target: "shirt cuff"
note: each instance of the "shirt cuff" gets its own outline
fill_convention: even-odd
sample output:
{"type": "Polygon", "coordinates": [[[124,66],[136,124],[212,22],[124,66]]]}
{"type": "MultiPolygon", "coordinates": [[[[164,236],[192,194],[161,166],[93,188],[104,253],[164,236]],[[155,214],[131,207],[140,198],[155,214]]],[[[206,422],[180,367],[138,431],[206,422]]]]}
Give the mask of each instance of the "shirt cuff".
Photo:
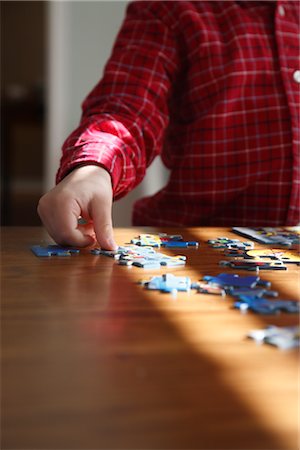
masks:
{"type": "Polygon", "coordinates": [[[60,166],[56,176],[56,183],[58,183],[69,173],[76,168],[85,165],[97,165],[107,170],[111,177],[114,197],[115,199],[122,197],[127,192],[125,179],[126,157],[125,144],[121,139],[114,135],[102,132],[98,134],[96,142],[78,142],[72,145],[67,141],[64,146],[60,166]]]}

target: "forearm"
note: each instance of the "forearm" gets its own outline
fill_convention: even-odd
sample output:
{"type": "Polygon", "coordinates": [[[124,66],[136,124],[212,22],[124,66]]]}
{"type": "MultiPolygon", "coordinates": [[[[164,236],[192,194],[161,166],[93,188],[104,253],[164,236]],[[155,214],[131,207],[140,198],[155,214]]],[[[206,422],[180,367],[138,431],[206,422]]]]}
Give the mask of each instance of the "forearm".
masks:
{"type": "Polygon", "coordinates": [[[80,125],[64,143],[61,165],[57,178],[58,182],[76,165],[85,163],[98,164],[106,168],[112,177],[114,198],[120,197],[137,185],[142,180],[146,168],[161,150],[165,130],[169,120],[168,101],[174,78],[178,69],[178,52],[173,38],[173,34],[163,22],[155,17],[150,8],[136,4],[130,7],[126,19],[117,39],[111,57],[106,66],[103,79],[92,91],[83,103],[83,112],[80,125]]]}

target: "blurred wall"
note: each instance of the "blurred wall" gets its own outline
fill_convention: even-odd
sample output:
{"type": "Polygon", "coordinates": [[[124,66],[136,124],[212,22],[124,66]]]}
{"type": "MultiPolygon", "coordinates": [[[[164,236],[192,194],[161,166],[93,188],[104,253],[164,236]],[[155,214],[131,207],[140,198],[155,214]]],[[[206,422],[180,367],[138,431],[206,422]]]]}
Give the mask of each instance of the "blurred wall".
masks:
{"type": "MultiPolygon", "coordinates": [[[[69,133],[77,126],[81,112],[80,105],[87,94],[101,77],[105,63],[111,52],[112,46],[123,19],[128,1],[66,1],[60,2],[52,1],[47,3],[48,11],[48,79],[47,107],[48,111],[47,120],[47,149],[45,157],[45,191],[54,185],[55,175],[59,162],[62,143],[69,133]]],[[[167,177],[167,172],[158,157],[151,166],[143,183],[125,198],[115,203],[113,209],[114,226],[128,226],[131,222],[132,203],[139,197],[152,194],[163,186],[167,177]]]]}

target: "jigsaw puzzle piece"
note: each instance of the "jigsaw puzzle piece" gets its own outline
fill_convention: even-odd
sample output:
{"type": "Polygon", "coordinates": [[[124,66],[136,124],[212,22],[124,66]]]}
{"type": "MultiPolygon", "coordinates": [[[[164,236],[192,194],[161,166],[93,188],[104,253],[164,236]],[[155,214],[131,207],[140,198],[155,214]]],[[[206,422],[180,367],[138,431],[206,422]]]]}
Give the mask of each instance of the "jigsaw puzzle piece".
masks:
{"type": "Polygon", "coordinates": [[[185,241],[173,240],[175,241],[170,240],[168,241],[162,242],[162,247],[167,248],[181,248],[198,247],[199,245],[199,243],[195,241],[185,241]]]}
{"type": "Polygon", "coordinates": [[[268,289],[253,287],[255,288],[242,288],[244,287],[234,288],[231,287],[226,290],[226,293],[234,297],[235,297],[239,298],[242,294],[243,295],[262,298],[263,297],[275,297],[279,296],[277,291],[272,291],[268,289]]]}
{"type": "Polygon", "coordinates": [[[248,333],[247,337],[253,339],[259,344],[266,343],[277,347],[283,350],[287,350],[300,347],[300,327],[298,326],[285,327],[269,326],[268,328],[262,329],[253,330],[248,333]]]}
{"type": "MultiPolygon", "coordinates": [[[[146,269],[160,269],[161,267],[160,262],[156,260],[151,260],[143,258],[141,259],[136,259],[132,261],[132,265],[138,267],[146,269]]],[[[131,264],[126,264],[129,265],[131,264]]]]}
{"type": "Polygon", "coordinates": [[[300,265],[300,256],[295,254],[292,252],[285,251],[281,251],[276,249],[274,249],[274,253],[276,257],[284,263],[287,264],[292,263],[290,264],[295,264],[300,265]]]}
{"type": "Polygon", "coordinates": [[[184,241],[181,235],[169,235],[162,233],[157,235],[153,234],[142,234],[135,238],[131,240],[131,243],[142,247],[147,246],[156,247],[175,248],[179,248],[198,247],[199,243],[195,241],[184,241]]]}
{"type": "Polygon", "coordinates": [[[253,243],[248,241],[246,242],[241,242],[240,240],[236,239],[232,239],[225,237],[217,237],[219,238],[209,240],[207,241],[210,246],[214,248],[222,249],[243,250],[254,247],[253,243]]]}
{"type": "Polygon", "coordinates": [[[192,289],[195,289],[198,293],[214,295],[219,295],[224,296],[227,294],[226,293],[225,289],[219,286],[208,284],[210,283],[195,282],[197,283],[192,283],[192,289]]]}
{"type": "Polygon", "coordinates": [[[152,234],[142,234],[138,236],[138,237],[131,240],[131,243],[139,246],[143,246],[160,247],[161,244],[161,240],[159,236],[152,234]]]}
{"type": "Polygon", "coordinates": [[[219,265],[236,269],[246,270],[250,271],[267,270],[287,270],[287,268],[282,261],[277,260],[273,261],[261,261],[263,260],[255,261],[247,259],[236,259],[229,261],[219,261],[219,265]]]}
{"type": "Polygon", "coordinates": [[[36,256],[41,257],[46,257],[57,256],[61,257],[70,256],[73,254],[76,254],[80,253],[80,250],[75,248],[69,247],[64,247],[54,244],[52,244],[47,246],[35,245],[31,246],[31,250],[36,256]]]}
{"type": "MultiPolygon", "coordinates": [[[[257,259],[262,259],[266,258],[279,260],[283,262],[284,263],[291,263],[300,265],[300,255],[295,253],[291,251],[288,251],[284,249],[277,249],[273,248],[271,249],[267,249],[249,250],[245,252],[245,258],[257,259]]],[[[230,255],[225,255],[228,256],[230,255]]]]}
{"type": "Polygon", "coordinates": [[[176,276],[172,274],[164,274],[160,276],[156,276],[152,277],[149,281],[145,281],[141,282],[146,289],[153,290],[158,290],[165,293],[175,293],[179,291],[183,291],[188,292],[191,288],[191,281],[189,277],[180,276],[176,276]]]}
{"type": "Polygon", "coordinates": [[[249,237],[254,240],[264,244],[281,245],[285,247],[289,247],[300,244],[300,227],[282,227],[280,228],[270,227],[250,228],[242,227],[234,227],[232,230],[238,234],[244,236],[249,237]]]}
{"type": "Polygon", "coordinates": [[[257,276],[247,276],[243,277],[236,274],[232,274],[222,273],[217,276],[207,276],[203,277],[203,280],[207,281],[211,284],[226,287],[226,288],[231,287],[244,287],[251,288],[257,286],[263,286],[270,287],[270,283],[262,280],[257,276]]]}
{"type": "Polygon", "coordinates": [[[281,312],[294,313],[299,313],[299,302],[295,301],[287,300],[270,300],[252,296],[240,295],[238,301],[234,303],[234,307],[239,309],[244,312],[248,310],[261,314],[276,314],[281,312]]]}

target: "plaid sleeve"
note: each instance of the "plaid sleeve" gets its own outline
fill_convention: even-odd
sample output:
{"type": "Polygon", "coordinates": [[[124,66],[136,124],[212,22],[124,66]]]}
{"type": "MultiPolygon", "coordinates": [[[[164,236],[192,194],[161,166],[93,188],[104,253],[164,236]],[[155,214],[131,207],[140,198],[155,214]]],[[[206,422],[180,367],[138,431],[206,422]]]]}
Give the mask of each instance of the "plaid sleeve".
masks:
{"type": "Polygon", "coordinates": [[[168,103],[171,88],[179,62],[176,42],[171,29],[164,20],[169,11],[165,2],[141,2],[129,4],[126,17],[117,38],[110,58],[106,65],[103,77],[83,102],[81,122],[79,126],[65,141],[59,170],[57,174],[57,182],[77,166],[87,164],[94,164],[102,166],[111,174],[115,199],[120,198],[136,186],[143,178],[146,168],[161,150],[165,130],[169,122],[168,103]]]}

